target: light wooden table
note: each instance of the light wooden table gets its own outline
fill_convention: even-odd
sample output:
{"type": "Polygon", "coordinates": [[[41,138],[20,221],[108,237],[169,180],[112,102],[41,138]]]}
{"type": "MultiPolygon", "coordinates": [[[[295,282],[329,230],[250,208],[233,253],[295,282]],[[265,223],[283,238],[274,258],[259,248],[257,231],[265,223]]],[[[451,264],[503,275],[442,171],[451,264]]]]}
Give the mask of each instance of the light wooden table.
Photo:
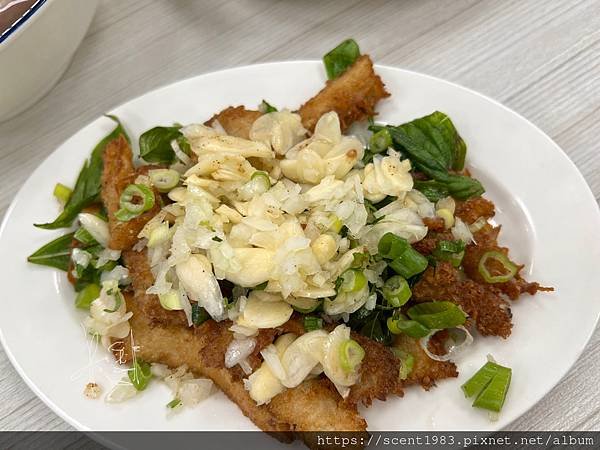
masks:
{"type": "MultiPolygon", "coordinates": [[[[411,69],[447,79],[489,95],[529,118],[553,138],[579,167],[598,200],[600,191],[600,0],[516,0],[512,1],[444,0],[379,1],[375,0],[226,0],[202,1],[180,0],[103,0],[87,36],[62,80],[43,100],[17,118],[0,125],[0,216],[31,171],[66,138],[106,111],[149,90],[188,77],[223,68],[260,62],[296,59],[316,59],[348,35],[355,37],[376,62],[411,69]]],[[[518,430],[600,430],[600,332],[596,332],[576,366],[550,394],[510,428],[518,430]]],[[[70,430],[70,426],[48,409],[25,385],[0,349],[0,430],[70,430]]]]}

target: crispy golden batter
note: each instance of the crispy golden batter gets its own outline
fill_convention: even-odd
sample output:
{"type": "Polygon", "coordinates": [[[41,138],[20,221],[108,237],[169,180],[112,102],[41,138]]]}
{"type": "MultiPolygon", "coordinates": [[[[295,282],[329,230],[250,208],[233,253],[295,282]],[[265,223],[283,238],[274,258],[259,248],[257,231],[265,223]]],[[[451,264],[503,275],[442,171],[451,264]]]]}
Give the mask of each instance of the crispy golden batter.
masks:
{"type": "Polygon", "coordinates": [[[375,114],[375,107],[379,100],[390,95],[385,89],[384,85],[379,76],[375,74],[372,61],[368,55],[363,55],[338,78],[328,81],[325,87],[315,96],[302,105],[298,112],[301,116],[304,127],[312,132],[319,118],[327,112],[334,111],[338,114],[343,132],[354,122],[363,120],[375,114]]]}
{"type": "Polygon", "coordinates": [[[512,324],[511,319],[512,315],[508,304],[498,293],[470,279],[462,279],[458,270],[447,262],[438,262],[435,268],[431,266],[426,270],[418,283],[414,286],[412,299],[419,302],[442,300],[449,300],[459,305],[475,322],[478,331],[483,335],[493,335],[505,338],[510,335],[512,324]]]}
{"type": "MultiPolygon", "coordinates": [[[[146,257],[146,252],[124,251],[124,259],[130,271],[135,295],[127,299],[128,310],[134,312],[130,322],[137,356],[149,362],[159,362],[174,368],[186,364],[196,375],[209,377],[261,430],[272,432],[315,430],[324,425],[327,430],[364,432],[366,425],[354,406],[345,404],[337,393],[308,381],[293,389],[286,390],[282,399],[274,398],[269,405],[257,406],[244,387],[242,379],[244,374],[238,367],[230,369],[223,368],[223,357],[231,338],[231,333],[228,329],[230,322],[225,321],[219,323],[209,320],[199,327],[187,327],[187,321],[180,311],[165,311],[160,305],[156,296],[146,294],[146,289],[154,282],[146,257]],[[312,411],[320,411],[323,416],[320,422],[314,423],[307,419],[312,411]],[[284,399],[294,397],[294,403],[289,403],[284,399]]],[[[287,331],[285,326],[280,330],[265,330],[258,338],[254,356],[278,334],[287,331]]],[[[124,363],[131,360],[131,341],[113,345],[116,354],[124,363]]],[[[298,324],[287,328],[299,331],[298,324]]]]}
{"type": "Polygon", "coordinates": [[[456,208],[455,215],[467,224],[471,224],[480,218],[489,219],[495,215],[495,205],[490,201],[482,197],[474,197],[462,202],[458,201],[456,204],[456,208]]]}
{"type": "Polygon", "coordinates": [[[399,371],[399,361],[393,354],[390,349],[375,341],[352,331],[352,338],[358,342],[365,351],[365,356],[361,364],[360,371],[360,379],[356,384],[352,386],[346,402],[350,404],[356,404],[360,402],[366,406],[370,406],[374,398],[385,401],[388,396],[393,395],[403,396],[403,394],[398,377],[399,371]]]}
{"type": "Polygon", "coordinates": [[[343,402],[335,389],[327,379],[318,378],[306,381],[294,389],[288,389],[272,399],[268,406],[269,410],[277,417],[291,425],[295,431],[360,431],[366,429],[366,422],[358,413],[356,406],[343,402]],[[299,414],[301,408],[303,413],[299,414]]]}
{"type": "Polygon", "coordinates": [[[101,197],[108,214],[110,235],[109,248],[120,250],[131,248],[137,242],[137,236],[146,223],[160,211],[160,204],[157,193],[155,195],[155,204],[152,209],[127,222],[121,222],[114,217],[119,208],[120,195],[127,186],[135,181],[136,171],[133,165],[131,148],[124,136],[121,135],[108,144],[103,155],[103,165],[101,197]]]}
{"type": "Polygon", "coordinates": [[[205,123],[205,125],[212,126],[215,120],[224,128],[227,134],[245,139],[249,139],[250,130],[255,120],[263,114],[259,111],[246,109],[243,105],[236,107],[229,107],[214,116],[205,123]]]}
{"type": "Polygon", "coordinates": [[[410,354],[414,357],[414,363],[412,371],[403,383],[406,386],[417,384],[421,385],[425,390],[429,390],[431,387],[435,386],[435,382],[444,378],[457,377],[458,375],[455,364],[449,361],[445,362],[432,360],[427,355],[420,346],[418,340],[402,334],[396,336],[394,346],[403,351],[410,354]]]}

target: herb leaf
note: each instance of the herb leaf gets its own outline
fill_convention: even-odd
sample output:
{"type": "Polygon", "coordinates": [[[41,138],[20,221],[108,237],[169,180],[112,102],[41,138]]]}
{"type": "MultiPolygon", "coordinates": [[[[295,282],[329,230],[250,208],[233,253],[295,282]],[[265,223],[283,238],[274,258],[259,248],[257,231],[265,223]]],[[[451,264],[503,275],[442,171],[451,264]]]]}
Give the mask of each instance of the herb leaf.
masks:
{"type": "Polygon", "coordinates": [[[435,203],[441,199],[446,197],[450,195],[447,186],[443,183],[433,180],[424,181],[414,180],[414,188],[424,194],[426,198],[430,201],[435,203]]]}
{"type": "Polygon", "coordinates": [[[176,140],[180,147],[185,153],[189,153],[189,144],[181,132],[180,133],[181,125],[171,127],[157,126],[143,133],[139,139],[140,157],[147,162],[162,164],[171,164],[176,161],[176,156],[171,145],[172,140],[176,140]]]}
{"type": "Polygon", "coordinates": [[[482,194],[485,190],[479,181],[467,176],[449,173],[450,170],[459,171],[463,169],[466,155],[466,144],[460,136],[449,117],[443,113],[437,111],[429,115],[401,125],[388,127],[391,136],[396,149],[408,157],[416,168],[438,183],[420,184],[425,194],[432,198],[439,198],[446,191],[455,198],[462,200],[482,194]]]}
{"type": "Polygon", "coordinates": [[[360,56],[360,50],[358,45],[354,39],[347,39],[326,54],[323,59],[328,79],[334,79],[338,77],[348,69],[360,56]]]}
{"type": "Polygon", "coordinates": [[[101,190],[101,178],[103,166],[102,156],[107,144],[122,134],[129,142],[129,139],[122,125],[116,116],[108,115],[106,116],[117,123],[116,128],[99,142],[93,150],[90,159],[84,163],[84,165],[79,174],[73,191],[61,214],[52,223],[35,224],[36,228],[51,229],[65,228],[70,226],[77,215],[87,206],[97,201],[101,190]]]}
{"type": "Polygon", "coordinates": [[[53,267],[67,272],[70,264],[71,244],[75,233],[69,233],[54,240],[43,246],[27,258],[28,261],[35,264],[43,265],[53,267]]]}

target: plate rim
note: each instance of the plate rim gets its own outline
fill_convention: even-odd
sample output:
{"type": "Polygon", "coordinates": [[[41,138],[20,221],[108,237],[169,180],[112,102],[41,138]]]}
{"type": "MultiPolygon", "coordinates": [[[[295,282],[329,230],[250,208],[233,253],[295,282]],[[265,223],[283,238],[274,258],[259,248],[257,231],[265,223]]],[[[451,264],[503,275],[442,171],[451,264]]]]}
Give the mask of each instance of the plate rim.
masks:
{"type": "MultiPolygon", "coordinates": [[[[375,68],[398,72],[422,78],[454,88],[483,99],[491,103],[516,117],[537,133],[560,154],[563,161],[568,164],[585,187],[585,202],[591,201],[596,207],[594,213],[596,222],[600,224],[600,207],[587,181],[577,166],[563,149],[543,130],[521,114],[505,105],[492,97],[460,84],[422,72],[383,64],[374,64],[375,68]]],[[[104,114],[109,114],[141,98],[159,91],[200,78],[210,76],[216,76],[228,73],[271,66],[288,65],[320,64],[321,60],[309,59],[282,60],[235,66],[197,74],[158,86],[126,100],[112,107],[104,114]]],[[[17,373],[27,386],[44,404],[68,424],[78,431],[101,431],[91,429],[69,415],[45,395],[29,377],[18,362],[10,347],[6,343],[3,330],[0,326],[0,342],[8,359],[17,373]]],[[[11,216],[26,184],[49,159],[73,137],[105,116],[98,116],[79,128],[73,133],[68,136],[45,157],[40,162],[23,183],[14,196],[0,223],[0,239],[2,238],[11,216]]],[[[528,406],[525,410],[505,424],[500,430],[507,429],[516,421],[525,415],[559,385],[581,358],[597,328],[600,321],[600,307],[594,316],[594,325],[587,334],[585,341],[581,347],[576,353],[573,362],[563,370],[556,382],[536,401],[528,406]]]]}

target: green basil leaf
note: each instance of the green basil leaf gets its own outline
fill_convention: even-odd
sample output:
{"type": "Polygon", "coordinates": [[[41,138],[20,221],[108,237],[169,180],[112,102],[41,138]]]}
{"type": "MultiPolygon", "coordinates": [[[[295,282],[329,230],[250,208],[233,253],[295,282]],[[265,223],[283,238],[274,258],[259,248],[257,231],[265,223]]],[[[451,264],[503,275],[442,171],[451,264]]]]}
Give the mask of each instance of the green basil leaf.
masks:
{"type": "Polygon", "coordinates": [[[176,155],[172,148],[171,141],[176,140],[181,149],[188,155],[190,152],[189,144],[183,135],[180,131],[181,126],[177,125],[171,127],[157,126],[143,133],[140,137],[139,141],[140,153],[140,157],[147,162],[162,164],[171,164],[176,161],[176,155]]]}
{"type": "Polygon", "coordinates": [[[433,180],[415,182],[415,188],[424,193],[430,201],[436,201],[447,195],[463,200],[482,194],[485,190],[479,181],[467,176],[450,173],[450,170],[459,171],[463,169],[466,155],[466,144],[457,131],[449,117],[443,113],[437,111],[429,115],[398,126],[389,126],[388,129],[392,138],[395,148],[410,159],[416,169],[422,172],[433,180]]]}
{"type": "Polygon", "coordinates": [[[122,134],[129,141],[129,139],[122,125],[116,116],[109,115],[105,116],[118,123],[115,129],[100,141],[93,150],[90,158],[85,163],[79,174],[72,194],[65,206],[61,214],[51,223],[35,224],[36,227],[47,229],[65,228],[70,226],[78,214],[87,206],[98,201],[101,188],[101,180],[103,165],[102,156],[107,144],[122,134]]]}
{"type": "Polygon", "coordinates": [[[345,72],[360,56],[360,50],[358,45],[354,39],[347,39],[326,54],[323,59],[328,79],[335,79],[345,72]]]}
{"type": "Polygon", "coordinates": [[[450,195],[447,186],[443,183],[434,180],[422,181],[414,180],[414,188],[424,194],[428,200],[435,203],[441,199],[446,197],[450,195]]]}
{"type": "Polygon", "coordinates": [[[35,264],[43,265],[53,267],[67,272],[70,264],[71,244],[75,233],[69,233],[54,240],[43,246],[27,258],[28,261],[35,264]]]}

